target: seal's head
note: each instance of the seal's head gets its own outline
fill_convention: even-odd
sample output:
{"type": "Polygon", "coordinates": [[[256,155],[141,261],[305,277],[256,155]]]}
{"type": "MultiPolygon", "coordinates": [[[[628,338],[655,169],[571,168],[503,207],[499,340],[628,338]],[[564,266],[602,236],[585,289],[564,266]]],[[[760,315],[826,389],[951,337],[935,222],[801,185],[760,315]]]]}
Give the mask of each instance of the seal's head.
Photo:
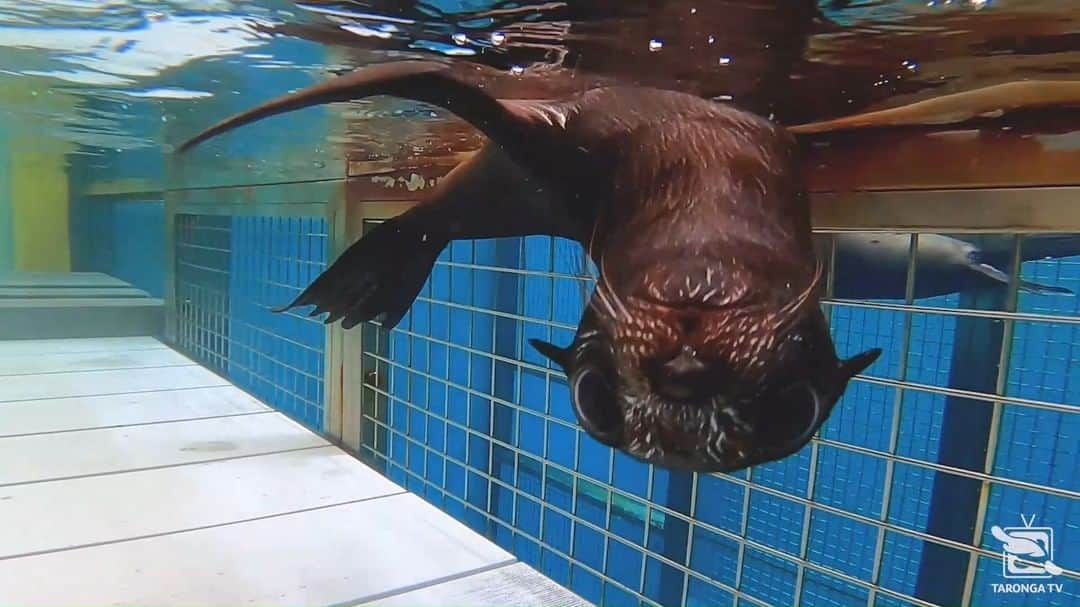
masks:
{"type": "Polygon", "coordinates": [[[801,292],[787,288],[753,294],[743,291],[737,296],[721,297],[687,275],[671,275],[659,292],[693,294],[696,302],[645,297],[615,298],[602,281],[582,318],[573,343],[565,349],[534,339],[531,344],[562,367],[568,378],[574,410],[581,425],[595,439],[645,461],[668,468],[704,472],[728,472],[786,457],[804,447],[825,421],[852,378],[878,359],[880,349],[873,349],[843,361],[837,357],[826,321],[813,293],[819,275],[801,292]]]}
{"type": "Polygon", "coordinates": [[[604,100],[616,110],[611,137],[589,148],[595,158],[608,158],[610,178],[578,198],[598,197],[595,235],[589,242],[590,255],[600,269],[597,287],[573,342],[566,350],[536,341],[532,345],[560,364],[567,375],[575,411],[583,428],[598,440],[631,455],[666,468],[700,471],[732,471],[782,458],[802,448],[825,421],[852,377],[875,361],[881,352],[874,349],[844,361],[838,358],[819,304],[823,269],[814,256],[808,197],[803,187],[797,146],[789,135],[769,121],[729,106],[704,106],[684,97],[638,93],[604,100]]]}

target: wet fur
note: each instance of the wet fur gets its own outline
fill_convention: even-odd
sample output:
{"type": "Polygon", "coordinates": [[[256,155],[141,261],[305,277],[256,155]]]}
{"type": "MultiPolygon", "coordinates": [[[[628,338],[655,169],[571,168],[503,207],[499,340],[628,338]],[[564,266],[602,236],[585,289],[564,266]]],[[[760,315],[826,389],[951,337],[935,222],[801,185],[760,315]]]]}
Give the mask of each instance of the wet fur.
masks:
{"type": "MultiPolygon", "coordinates": [[[[800,182],[799,147],[791,132],[752,113],[685,94],[642,87],[605,87],[555,101],[498,100],[484,93],[482,67],[403,61],[370,67],[271,102],[212,127],[185,144],[182,151],[213,136],[268,116],[306,106],[389,94],[448,107],[491,139],[476,156],[454,169],[424,201],[357,241],[285,309],[310,305],[347,328],[374,318],[391,329],[408,310],[439,252],[452,240],[547,234],[577,239],[600,268],[598,285],[569,348],[533,341],[535,347],[566,370],[578,419],[591,436],[646,461],[673,468],[703,471],[732,471],[783,457],[801,448],[826,419],[851,377],[868,367],[881,353],[876,348],[847,360],[838,359],[819,305],[821,271],[812,246],[807,196],[800,182]]],[[[856,117],[828,128],[869,128],[874,123],[856,117]]],[[[941,117],[901,115],[905,122],[936,124],[941,117]]],[[[801,130],[811,134],[823,130],[809,124],[801,130]]]]}

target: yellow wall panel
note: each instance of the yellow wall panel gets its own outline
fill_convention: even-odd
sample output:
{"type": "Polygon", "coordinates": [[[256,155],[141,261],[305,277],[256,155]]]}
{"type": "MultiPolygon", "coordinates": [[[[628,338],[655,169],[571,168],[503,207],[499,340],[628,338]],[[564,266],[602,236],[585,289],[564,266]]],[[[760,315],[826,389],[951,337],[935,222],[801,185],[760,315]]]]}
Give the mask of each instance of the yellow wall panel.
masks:
{"type": "Polygon", "coordinates": [[[11,222],[14,233],[14,265],[16,270],[65,272],[71,269],[68,207],[69,203],[68,181],[63,150],[43,151],[37,145],[33,151],[20,150],[17,142],[9,157],[10,196],[12,207],[11,222]]]}
{"type": "Polygon", "coordinates": [[[74,116],[75,102],[70,96],[49,88],[54,82],[48,79],[22,78],[16,81],[9,76],[0,77],[0,106],[4,110],[0,115],[0,159],[5,165],[0,181],[0,239],[5,239],[4,255],[0,255],[0,268],[30,271],[70,271],[69,198],[66,154],[73,149],[72,144],[48,137],[46,125],[49,116],[74,116]]]}

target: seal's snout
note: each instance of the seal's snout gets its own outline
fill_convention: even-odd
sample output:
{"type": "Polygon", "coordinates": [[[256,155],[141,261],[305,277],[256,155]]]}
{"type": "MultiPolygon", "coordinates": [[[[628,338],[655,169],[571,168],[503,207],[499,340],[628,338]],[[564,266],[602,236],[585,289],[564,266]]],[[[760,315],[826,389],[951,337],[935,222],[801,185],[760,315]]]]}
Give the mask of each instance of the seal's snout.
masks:
{"type": "Polygon", "coordinates": [[[663,364],[663,369],[664,373],[672,377],[677,378],[689,377],[706,371],[706,365],[698,356],[695,350],[691,346],[686,345],[673,357],[663,364]]]}
{"type": "Polygon", "coordinates": [[[717,391],[721,371],[705,360],[690,345],[684,345],[674,356],[644,365],[651,387],[656,394],[673,401],[692,401],[705,399],[712,393],[717,391]]]}
{"type": "Polygon", "coordinates": [[[591,307],[586,310],[573,342],[564,348],[537,340],[529,340],[535,349],[561,367],[567,378],[571,403],[578,422],[590,437],[640,460],[673,469],[703,472],[731,472],[784,458],[802,449],[827,420],[851,378],[868,368],[882,353],[876,348],[844,360],[837,357],[821,313],[807,316],[776,341],[776,346],[756,353],[769,363],[763,373],[739,346],[740,340],[711,341],[661,330],[639,334],[618,326],[611,331],[610,319],[599,318],[591,307]],[[612,337],[621,334],[635,338],[629,340],[612,337]]]}

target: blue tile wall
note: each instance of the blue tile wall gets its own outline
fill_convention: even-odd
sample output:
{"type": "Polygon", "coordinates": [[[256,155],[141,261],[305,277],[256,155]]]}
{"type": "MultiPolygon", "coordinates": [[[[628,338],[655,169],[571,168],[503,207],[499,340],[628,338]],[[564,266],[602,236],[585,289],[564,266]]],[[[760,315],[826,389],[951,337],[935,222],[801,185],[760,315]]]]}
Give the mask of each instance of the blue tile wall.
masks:
{"type": "Polygon", "coordinates": [[[325,269],[327,256],[327,221],[322,217],[177,215],[177,270],[178,346],[259,399],[314,430],[323,431],[325,414],[324,379],[325,328],[321,322],[298,312],[275,314],[269,310],[290,301],[325,269]]]}
{"type": "MultiPolygon", "coordinates": [[[[999,352],[977,352],[959,345],[957,335],[986,320],[963,314],[971,300],[952,295],[917,300],[918,311],[890,309],[897,301],[829,305],[830,322],[841,355],[881,346],[885,352],[863,380],[855,381],[813,445],[784,460],[731,475],[689,475],[651,468],[595,442],[576,426],[564,377],[526,343],[532,337],[563,344],[570,340],[591,285],[582,275],[590,269],[577,245],[552,237],[455,242],[442,253],[415,306],[393,333],[365,325],[364,365],[374,373],[363,395],[363,457],[390,476],[589,600],[607,605],[909,605],[964,591],[965,575],[933,579],[932,563],[967,564],[968,553],[925,539],[922,534],[941,534],[951,495],[969,479],[934,467],[946,457],[944,433],[962,404],[989,417],[993,402],[958,403],[947,391],[959,365],[970,364],[993,380],[999,352]]],[[[1074,323],[1014,322],[1006,395],[1064,405],[1044,410],[1018,404],[1002,406],[993,473],[1005,480],[991,485],[981,546],[995,554],[1001,549],[989,532],[991,524],[1017,525],[1020,512],[1056,529],[1059,546],[1077,546],[1077,430],[1080,381],[1075,381],[1074,323]],[[1007,479],[1073,492],[1073,497],[1007,484],[1007,479]]],[[[1001,558],[980,559],[970,597],[972,605],[1075,605],[1077,586],[1056,596],[1005,597],[991,593],[1001,558]]],[[[1026,279],[1080,288],[1080,262],[1066,259],[1024,263],[1026,279]]],[[[1018,311],[1073,316],[1079,311],[1072,297],[1021,295],[1018,311]]],[[[987,445],[956,433],[976,451],[987,445]]],[[[974,507],[956,520],[976,519],[974,507]]],[[[943,533],[964,535],[960,527],[943,533]]]]}
{"type": "Polygon", "coordinates": [[[233,216],[232,227],[229,302],[230,362],[229,377],[234,383],[268,404],[315,430],[322,431],[324,421],[324,378],[325,328],[322,322],[295,311],[279,314],[271,313],[271,308],[288,303],[319,275],[326,265],[327,247],[326,219],[306,217],[233,216]]]}
{"type": "Polygon", "coordinates": [[[72,266],[75,271],[100,272],[125,281],[155,297],[164,298],[165,280],[165,215],[164,202],[159,199],[141,200],[119,199],[98,197],[93,199],[83,199],[75,201],[73,224],[72,266]]]}
{"type": "Polygon", "coordinates": [[[229,372],[230,339],[228,318],[231,253],[231,217],[212,215],[177,215],[175,219],[175,298],[172,304],[175,310],[176,324],[175,345],[200,363],[224,376],[229,372]]]}

